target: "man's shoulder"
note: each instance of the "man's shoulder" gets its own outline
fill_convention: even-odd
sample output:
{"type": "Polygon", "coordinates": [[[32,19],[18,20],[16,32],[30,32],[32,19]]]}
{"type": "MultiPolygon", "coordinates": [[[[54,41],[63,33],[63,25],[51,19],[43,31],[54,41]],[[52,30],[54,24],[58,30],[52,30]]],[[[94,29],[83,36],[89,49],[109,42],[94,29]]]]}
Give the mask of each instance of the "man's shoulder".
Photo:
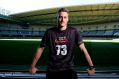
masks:
{"type": "Polygon", "coordinates": [[[49,30],[54,30],[58,28],[56,27],[55,25],[54,27],[50,27],[49,30]]]}
{"type": "Polygon", "coordinates": [[[46,30],[51,30],[56,29],[55,25],[54,27],[51,27],[46,30]]]}
{"type": "Polygon", "coordinates": [[[71,26],[69,27],[70,31],[77,33],[81,33],[80,29],[78,29],[74,27],[71,26]]]}
{"type": "Polygon", "coordinates": [[[71,30],[75,30],[73,31],[77,30],[75,27],[69,26],[70,31],[71,30]]]}
{"type": "Polygon", "coordinates": [[[58,29],[56,28],[58,27],[51,27],[47,29],[46,32],[50,32],[58,29]]]}

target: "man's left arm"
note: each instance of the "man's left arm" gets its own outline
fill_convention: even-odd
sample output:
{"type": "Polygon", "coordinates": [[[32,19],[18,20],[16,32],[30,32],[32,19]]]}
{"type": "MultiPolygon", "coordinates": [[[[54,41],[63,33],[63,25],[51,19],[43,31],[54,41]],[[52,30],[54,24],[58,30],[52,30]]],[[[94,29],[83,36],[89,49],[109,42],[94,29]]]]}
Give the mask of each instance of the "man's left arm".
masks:
{"type": "Polygon", "coordinates": [[[95,69],[93,63],[89,54],[86,48],[85,47],[84,43],[81,43],[79,46],[79,47],[84,54],[87,61],[89,65],[89,67],[87,71],[88,71],[88,75],[92,75],[95,74],[95,69]]]}

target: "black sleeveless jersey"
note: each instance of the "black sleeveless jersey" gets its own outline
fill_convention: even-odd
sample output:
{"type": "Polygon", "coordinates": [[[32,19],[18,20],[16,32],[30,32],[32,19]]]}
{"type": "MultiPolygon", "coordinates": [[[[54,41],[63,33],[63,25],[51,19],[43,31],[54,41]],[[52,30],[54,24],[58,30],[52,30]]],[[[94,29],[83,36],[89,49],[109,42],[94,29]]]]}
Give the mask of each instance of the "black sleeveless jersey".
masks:
{"type": "Polygon", "coordinates": [[[71,27],[67,27],[67,29],[62,31],[61,31],[56,27],[55,27],[48,29],[45,33],[44,38],[43,36],[40,46],[41,47],[43,47],[48,46],[49,52],[49,58],[48,69],[52,71],[56,71],[54,70],[59,71],[57,70],[61,71],[59,70],[73,69],[74,67],[74,61],[73,63],[74,59],[73,61],[74,57],[74,50],[75,46],[81,44],[82,42],[82,38],[80,34],[75,28],[71,27]]]}

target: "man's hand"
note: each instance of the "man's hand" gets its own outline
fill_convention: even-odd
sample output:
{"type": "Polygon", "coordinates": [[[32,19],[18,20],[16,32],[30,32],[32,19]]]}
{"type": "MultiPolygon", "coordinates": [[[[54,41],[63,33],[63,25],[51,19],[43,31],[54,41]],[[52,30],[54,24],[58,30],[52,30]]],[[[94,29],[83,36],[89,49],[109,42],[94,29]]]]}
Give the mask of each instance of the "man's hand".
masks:
{"type": "Polygon", "coordinates": [[[29,71],[31,74],[35,74],[38,69],[35,67],[31,67],[29,70],[29,71]]]}
{"type": "Polygon", "coordinates": [[[95,69],[87,69],[89,77],[90,76],[95,74],[95,69]]]}

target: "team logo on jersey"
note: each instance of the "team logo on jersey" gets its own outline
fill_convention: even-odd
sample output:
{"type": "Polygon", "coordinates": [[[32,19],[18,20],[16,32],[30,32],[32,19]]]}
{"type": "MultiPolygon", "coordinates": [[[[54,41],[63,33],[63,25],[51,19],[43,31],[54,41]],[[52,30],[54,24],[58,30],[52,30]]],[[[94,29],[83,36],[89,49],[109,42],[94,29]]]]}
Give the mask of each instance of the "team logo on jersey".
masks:
{"type": "Polygon", "coordinates": [[[65,44],[69,43],[69,41],[66,36],[62,37],[57,37],[59,38],[55,39],[55,43],[58,44],[65,44]]]}

